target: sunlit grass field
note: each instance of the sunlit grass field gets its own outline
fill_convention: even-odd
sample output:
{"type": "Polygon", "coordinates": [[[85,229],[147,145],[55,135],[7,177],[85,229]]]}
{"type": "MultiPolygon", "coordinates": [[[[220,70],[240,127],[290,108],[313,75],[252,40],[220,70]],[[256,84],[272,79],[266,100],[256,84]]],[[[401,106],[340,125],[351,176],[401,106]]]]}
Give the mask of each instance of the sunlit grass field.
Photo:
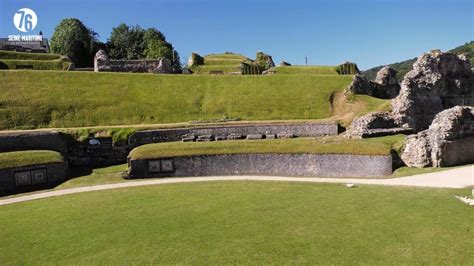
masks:
{"type": "Polygon", "coordinates": [[[0,236],[2,240],[0,247],[0,260],[3,265],[36,264],[288,264],[450,264],[472,265],[474,255],[472,246],[474,212],[467,206],[455,199],[453,195],[469,195],[469,189],[428,189],[375,186],[362,186],[352,189],[337,185],[269,182],[213,182],[140,187],[83,193],[15,204],[0,207],[0,236]]]}
{"type": "Polygon", "coordinates": [[[28,151],[23,151],[1,152],[0,155],[0,169],[28,166],[33,165],[63,162],[63,156],[58,152],[46,150],[26,150],[28,151]]]}
{"type": "Polygon", "coordinates": [[[132,150],[129,156],[133,159],[148,159],[172,157],[182,156],[205,155],[228,154],[250,154],[254,153],[263,154],[344,154],[371,155],[390,155],[391,149],[398,149],[403,145],[405,138],[404,134],[391,136],[367,139],[346,139],[338,137],[308,138],[265,140],[257,140],[249,141],[245,140],[209,142],[172,142],[149,144],[138,147],[132,150]]]}
{"type": "Polygon", "coordinates": [[[351,81],[351,76],[318,75],[229,76],[179,75],[167,75],[77,72],[47,71],[0,71],[0,130],[45,127],[65,127],[171,123],[214,119],[231,118],[243,120],[317,119],[331,117],[330,95],[334,92],[343,90],[351,81]]]}

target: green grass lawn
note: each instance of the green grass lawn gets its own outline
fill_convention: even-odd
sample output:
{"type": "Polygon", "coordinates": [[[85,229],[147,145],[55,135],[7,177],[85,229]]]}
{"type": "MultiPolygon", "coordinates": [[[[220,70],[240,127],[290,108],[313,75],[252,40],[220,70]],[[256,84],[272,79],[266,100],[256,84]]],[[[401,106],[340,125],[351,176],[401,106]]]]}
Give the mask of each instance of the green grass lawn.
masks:
{"type": "Polygon", "coordinates": [[[291,75],[300,74],[329,74],[338,75],[337,71],[335,66],[301,66],[296,65],[292,66],[278,66],[272,69],[278,74],[293,74],[291,75]]]}
{"type": "Polygon", "coordinates": [[[181,156],[204,155],[229,154],[251,154],[255,153],[262,154],[291,154],[295,153],[306,154],[351,154],[374,155],[389,155],[392,148],[399,149],[403,144],[405,138],[404,134],[384,137],[365,139],[346,139],[339,137],[307,138],[267,140],[255,140],[251,141],[247,140],[225,141],[201,142],[173,142],[149,144],[137,147],[130,152],[130,158],[135,159],[149,159],[181,156]]]}
{"type": "Polygon", "coordinates": [[[55,60],[60,59],[61,56],[59,54],[45,53],[38,53],[20,52],[8,51],[0,50],[0,60],[5,59],[14,60],[12,59],[23,60],[55,60]]]}
{"type": "Polygon", "coordinates": [[[233,72],[240,72],[241,70],[240,68],[241,62],[249,60],[248,58],[239,54],[229,53],[223,53],[221,54],[212,54],[204,56],[204,64],[197,66],[192,66],[190,69],[196,74],[208,75],[210,71],[222,71],[226,74],[233,72]]]}
{"type": "Polygon", "coordinates": [[[455,199],[453,195],[469,195],[470,189],[426,189],[374,186],[360,186],[352,190],[339,185],[268,182],[211,182],[140,187],[83,193],[27,202],[0,207],[0,236],[2,240],[0,247],[0,260],[3,265],[48,264],[223,264],[419,264],[468,265],[473,263],[474,252],[472,248],[474,211],[455,199]]]}
{"type": "Polygon", "coordinates": [[[335,91],[341,91],[352,81],[350,76],[316,75],[230,76],[172,75],[77,72],[45,71],[0,71],[0,130],[45,127],[68,127],[171,123],[228,118],[237,118],[243,120],[266,120],[315,119],[331,117],[330,95],[335,91]]]}
{"type": "Polygon", "coordinates": [[[6,152],[0,153],[0,169],[4,169],[9,168],[26,166],[42,164],[54,163],[63,162],[63,158],[61,154],[57,152],[53,151],[45,150],[31,150],[27,151],[22,151],[6,152]]]}
{"type": "Polygon", "coordinates": [[[36,70],[67,70],[71,67],[71,63],[69,59],[63,58],[58,54],[36,53],[19,52],[7,51],[0,51],[0,69],[17,69],[20,65],[20,67],[29,66],[36,70]]]}

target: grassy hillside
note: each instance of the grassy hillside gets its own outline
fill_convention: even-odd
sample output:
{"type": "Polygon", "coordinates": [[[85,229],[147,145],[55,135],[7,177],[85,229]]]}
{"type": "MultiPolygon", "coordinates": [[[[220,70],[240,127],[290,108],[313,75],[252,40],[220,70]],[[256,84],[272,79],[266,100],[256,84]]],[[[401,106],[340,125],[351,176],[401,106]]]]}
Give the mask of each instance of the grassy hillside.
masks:
{"type": "Polygon", "coordinates": [[[297,75],[241,76],[171,75],[78,72],[45,71],[0,71],[0,129],[54,127],[102,126],[114,125],[170,123],[228,118],[234,118],[242,120],[268,120],[313,119],[327,118],[331,116],[331,106],[330,99],[333,92],[342,90],[351,82],[352,76],[326,75],[297,75]]]}
{"type": "MultiPolygon", "coordinates": [[[[417,58],[413,58],[408,60],[388,65],[399,71],[398,72],[397,76],[399,80],[402,80],[406,73],[412,69],[413,64],[417,58]]],[[[474,67],[474,41],[464,44],[449,51],[457,54],[466,53],[471,64],[471,67],[474,67]]],[[[362,72],[362,74],[372,80],[375,79],[376,73],[384,66],[379,66],[372,68],[362,72]]]]}
{"type": "Polygon", "coordinates": [[[0,51],[0,69],[12,69],[25,68],[25,66],[31,67],[36,70],[67,70],[71,67],[71,63],[68,59],[64,58],[57,54],[35,53],[18,52],[8,51],[0,51]]]}
{"type": "Polygon", "coordinates": [[[470,189],[435,189],[360,185],[357,189],[349,189],[342,185],[272,182],[233,182],[229,181],[149,186],[83,193],[14,204],[0,207],[0,234],[2,241],[0,260],[4,265],[59,264],[91,265],[104,264],[120,265],[169,264],[213,265],[234,264],[283,264],[388,265],[397,264],[456,265],[471,265],[474,255],[472,247],[474,212],[467,206],[454,199],[454,195],[470,195],[470,189]]]}
{"type": "Polygon", "coordinates": [[[296,66],[279,66],[272,68],[277,74],[293,74],[291,75],[300,74],[331,74],[338,75],[337,70],[336,72],[336,67],[332,66],[298,66],[294,65],[296,66]]]}
{"type": "Polygon", "coordinates": [[[335,138],[337,137],[315,138],[281,139],[274,140],[236,141],[202,142],[174,142],[150,144],[137,147],[131,151],[130,156],[133,159],[149,159],[181,156],[204,155],[233,154],[251,154],[255,153],[264,154],[268,153],[273,154],[352,154],[375,155],[389,155],[393,146],[402,146],[405,138],[404,134],[394,136],[358,140],[335,138]]]}
{"type": "Polygon", "coordinates": [[[222,71],[226,74],[233,72],[240,72],[240,63],[244,61],[248,61],[248,58],[239,54],[229,53],[223,53],[221,54],[211,54],[204,57],[204,65],[194,66],[190,69],[197,74],[209,74],[210,71],[222,71]]]}

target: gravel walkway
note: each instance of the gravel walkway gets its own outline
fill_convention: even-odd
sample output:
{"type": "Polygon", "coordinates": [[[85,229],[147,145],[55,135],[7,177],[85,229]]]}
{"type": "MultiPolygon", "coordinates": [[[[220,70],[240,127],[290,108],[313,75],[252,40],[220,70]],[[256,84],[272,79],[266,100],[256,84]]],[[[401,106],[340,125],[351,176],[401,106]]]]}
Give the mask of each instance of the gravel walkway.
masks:
{"type": "Polygon", "coordinates": [[[4,205],[57,196],[93,191],[152,185],[195,182],[218,181],[232,181],[241,180],[264,181],[299,182],[318,183],[348,183],[378,185],[403,186],[430,187],[441,188],[461,188],[474,186],[474,166],[468,166],[459,168],[432,173],[389,179],[363,179],[341,178],[323,178],[301,177],[287,177],[265,176],[225,176],[203,177],[173,178],[134,181],[112,184],[90,186],[36,193],[27,195],[4,199],[0,199],[0,206],[4,205]]]}

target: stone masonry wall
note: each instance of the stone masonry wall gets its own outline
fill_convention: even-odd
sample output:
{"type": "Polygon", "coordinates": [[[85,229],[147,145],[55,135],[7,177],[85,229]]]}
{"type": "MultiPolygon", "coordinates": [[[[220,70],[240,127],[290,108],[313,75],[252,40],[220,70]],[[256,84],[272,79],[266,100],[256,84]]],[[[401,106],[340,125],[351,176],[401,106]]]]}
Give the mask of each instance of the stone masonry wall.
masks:
{"type": "Polygon", "coordinates": [[[138,146],[151,143],[176,141],[180,141],[183,135],[189,134],[204,135],[218,135],[241,134],[244,136],[251,134],[261,134],[272,133],[270,134],[287,133],[300,137],[314,137],[328,135],[338,135],[338,128],[337,124],[305,123],[301,123],[297,124],[293,123],[288,123],[286,124],[251,124],[241,125],[219,126],[196,127],[188,128],[167,129],[140,131],[133,134],[129,139],[129,145],[131,149],[138,146]]]}
{"type": "Polygon", "coordinates": [[[30,191],[47,188],[50,188],[68,179],[68,165],[66,161],[61,163],[55,163],[21,167],[4,169],[0,169],[0,195],[30,191]]]}
{"type": "Polygon", "coordinates": [[[130,170],[130,178],[165,177],[179,177],[202,176],[225,175],[267,175],[290,176],[333,177],[380,177],[392,174],[392,159],[391,155],[385,156],[353,155],[319,154],[236,154],[234,155],[207,155],[146,160],[132,160],[129,162],[130,170]]]}
{"type": "Polygon", "coordinates": [[[67,138],[64,134],[58,132],[52,131],[43,132],[39,131],[34,132],[8,133],[0,133],[0,152],[4,152],[26,150],[51,150],[59,152],[64,155],[67,154],[68,149],[68,145],[67,138]]]}

